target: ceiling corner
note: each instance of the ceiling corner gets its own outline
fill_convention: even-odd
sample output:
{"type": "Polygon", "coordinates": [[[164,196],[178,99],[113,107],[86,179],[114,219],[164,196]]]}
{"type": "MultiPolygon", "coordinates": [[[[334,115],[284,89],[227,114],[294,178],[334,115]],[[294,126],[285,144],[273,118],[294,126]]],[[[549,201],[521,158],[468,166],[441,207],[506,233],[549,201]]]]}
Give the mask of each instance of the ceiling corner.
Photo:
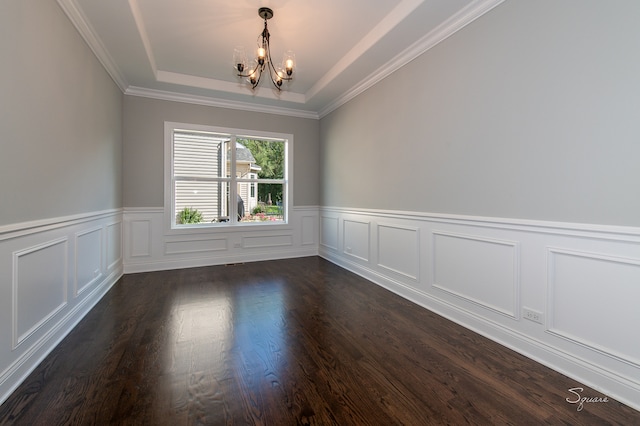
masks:
{"type": "Polygon", "coordinates": [[[88,21],[74,0],[57,0],[58,4],[75,27],[94,54],[110,76],[123,93],[125,93],[129,85],[126,79],[88,21]]]}

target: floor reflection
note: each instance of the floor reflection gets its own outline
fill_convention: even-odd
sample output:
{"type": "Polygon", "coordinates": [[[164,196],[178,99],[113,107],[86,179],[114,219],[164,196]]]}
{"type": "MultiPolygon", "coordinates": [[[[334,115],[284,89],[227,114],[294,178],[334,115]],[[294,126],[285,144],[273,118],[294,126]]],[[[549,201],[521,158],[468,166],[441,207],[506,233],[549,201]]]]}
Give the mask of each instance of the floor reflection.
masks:
{"type": "Polygon", "coordinates": [[[244,386],[250,386],[266,380],[272,386],[276,386],[287,363],[286,344],[285,340],[286,332],[286,323],[283,300],[283,283],[276,281],[270,281],[237,288],[234,297],[233,345],[232,354],[236,368],[240,369],[245,377],[250,377],[253,383],[246,380],[244,386]]]}
{"type": "Polygon", "coordinates": [[[230,288],[222,284],[215,293],[210,288],[200,294],[189,293],[188,299],[174,299],[170,319],[167,346],[169,351],[163,379],[164,383],[170,382],[173,408],[179,411],[197,412],[201,408],[208,419],[216,410],[211,409],[219,403],[222,411],[230,408],[223,406],[231,395],[255,395],[260,389],[278,387],[287,366],[287,352],[284,283],[279,281],[265,281],[248,283],[230,288]]]}

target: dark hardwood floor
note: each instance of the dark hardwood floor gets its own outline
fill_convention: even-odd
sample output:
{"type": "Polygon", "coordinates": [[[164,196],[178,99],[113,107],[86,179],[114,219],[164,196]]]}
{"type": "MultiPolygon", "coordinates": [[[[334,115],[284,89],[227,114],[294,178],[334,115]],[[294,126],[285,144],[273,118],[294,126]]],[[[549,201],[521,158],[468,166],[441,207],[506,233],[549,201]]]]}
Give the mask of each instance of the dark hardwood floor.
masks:
{"type": "Polygon", "coordinates": [[[602,394],[411,303],[320,258],[307,258],[125,275],[0,408],[0,424],[35,425],[184,425],[189,424],[232,425],[431,425],[494,424],[640,425],[640,413],[615,401],[585,403],[582,410],[566,401],[576,399],[567,389],[583,387],[582,396],[605,398],[602,394]]]}

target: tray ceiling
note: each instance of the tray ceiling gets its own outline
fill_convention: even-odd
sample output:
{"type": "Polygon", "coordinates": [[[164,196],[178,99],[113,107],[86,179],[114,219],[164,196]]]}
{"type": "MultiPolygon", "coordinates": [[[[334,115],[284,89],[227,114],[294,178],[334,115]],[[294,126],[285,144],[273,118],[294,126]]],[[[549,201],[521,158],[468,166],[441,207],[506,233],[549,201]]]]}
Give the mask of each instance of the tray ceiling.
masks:
{"type": "Polygon", "coordinates": [[[319,2],[284,0],[181,0],[57,0],[60,5],[124,93],[135,95],[313,118],[321,117],[350,99],[503,1],[499,0],[326,0],[319,2]],[[272,8],[275,16],[269,21],[272,53],[276,60],[287,50],[295,51],[297,64],[295,79],[278,92],[264,80],[255,91],[235,75],[232,63],[234,46],[243,46],[251,52],[264,24],[257,12],[262,5],[272,8]]]}

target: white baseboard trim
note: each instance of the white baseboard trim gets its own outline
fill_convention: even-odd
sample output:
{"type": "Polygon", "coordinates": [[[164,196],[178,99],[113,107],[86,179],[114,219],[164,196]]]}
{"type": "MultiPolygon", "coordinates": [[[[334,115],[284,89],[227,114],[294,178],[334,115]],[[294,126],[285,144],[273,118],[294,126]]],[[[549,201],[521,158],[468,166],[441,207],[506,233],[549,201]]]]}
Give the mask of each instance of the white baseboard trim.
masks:
{"type": "Polygon", "coordinates": [[[234,255],[211,257],[182,259],[168,260],[153,260],[146,262],[130,262],[125,267],[125,274],[133,273],[148,272],[210,266],[238,263],[263,261],[314,256],[318,255],[317,249],[308,249],[304,250],[291,250],[275,251],[234,255]]]}
{"type": "Polygon", "coordinates": [[[123,275],[122,268],[113,272],[108,276],[97,286],[77,305],[52,327],[25,352],[4,370],[0,375],[0,403],[1,405],[74,328],[86,315],[92,309],[123,275]]]}
{"type": "Polygon", "coordinates": [[[0,264],[8,266],[0,268],[0,281],[8,284],[0,288],[0,392],[0,403],[4,402],[10,395],[83,318],[119,279],[123,275],[122,254],[122,208],[107,211],[93,212],[10,225],[0,228],[0,264]],[[47,274],[37,273],[46,269],[47,274]]]}
{"type": "Polygon", "coordinates": [[[321,208],[319,252],[320,256],[394,293],[619,401],[640,411],[640,366],[636,360],[640,349],[640,341],[625,338],[623,330],[600,333],[572,318],[585,318],[585,313],[614,326],[622,316],[635,323],[638,314],[627,300],[640,300],[640,232],[635,228],[577,224],[552,224],[540,222],[394,212],[332,208],[321,208]],[[592,289],[600,283],[589,276],[611,276],[612,282],[600,286],[616,285],[610,300],[601,301],[602,293],[587,293],[573,299],[574,289],[592,289]],[[524,307],[539,311],[544,319],[539,324],[526,319],[521,313],[524,307]],[[504,292],[513,290],[509,298],[503,297],[504,292]],[[565,257],[553,259],[557,252],[565,257]],[[618,307],[610,307],[609,303],[618,303],[618,307]],[[509,309],[514,315],[504,315],[509,309]]]}
{"type": "Polygon", "coordinates": [[[57,273],[57,286],[44,288],[60,302],[32,307],[30,300],[15,300],[11,286],[0,289],[0,310],[13,313],[13,319],[0,326],[0,378],[0,403],[4,401],[124,274],[318,255],[403,297],[640,411],[640,341],[630,338],[619,324],[640,323],[640,313],[632,303],[640,299],[640,232],[639,228],[519,220],[422,213],[309,206],[293,208],[290,225],[275,231],[251,230],[211,235],[164,235],[163,208],[134,208],[105,211],[0,227],[0,261],[14,267],[2,272],[2,281],[14,283],[12,288],[36,288],[37,278],[15,275],[23,260],[28,268],[32,262],[51,262],[53,258],[67,259],[57,273]],[[33,309],[32,321],[16,322],[16,309],[33,309]],[[523,318],[524,307],[539,312],[542,318],[536,323],[523,318]],[[603,333],[578,319],[587,317],[609,327],[603,333]],[[17,331],[22,343],[12,351],[17,331]]]}
{"type": "Polygon", "coordinates": [[[260,261],[318,255],[318,218],[319,206],[299,206],[292,208],[288,225],[264,226],[257,227],[249,226],[243,227],[193,228],[180,233],[166,232],[164,208],[125,208],[124,212],[123,263],[125,273],[133,273],[216,265],[232,263],[260,261]]]}

